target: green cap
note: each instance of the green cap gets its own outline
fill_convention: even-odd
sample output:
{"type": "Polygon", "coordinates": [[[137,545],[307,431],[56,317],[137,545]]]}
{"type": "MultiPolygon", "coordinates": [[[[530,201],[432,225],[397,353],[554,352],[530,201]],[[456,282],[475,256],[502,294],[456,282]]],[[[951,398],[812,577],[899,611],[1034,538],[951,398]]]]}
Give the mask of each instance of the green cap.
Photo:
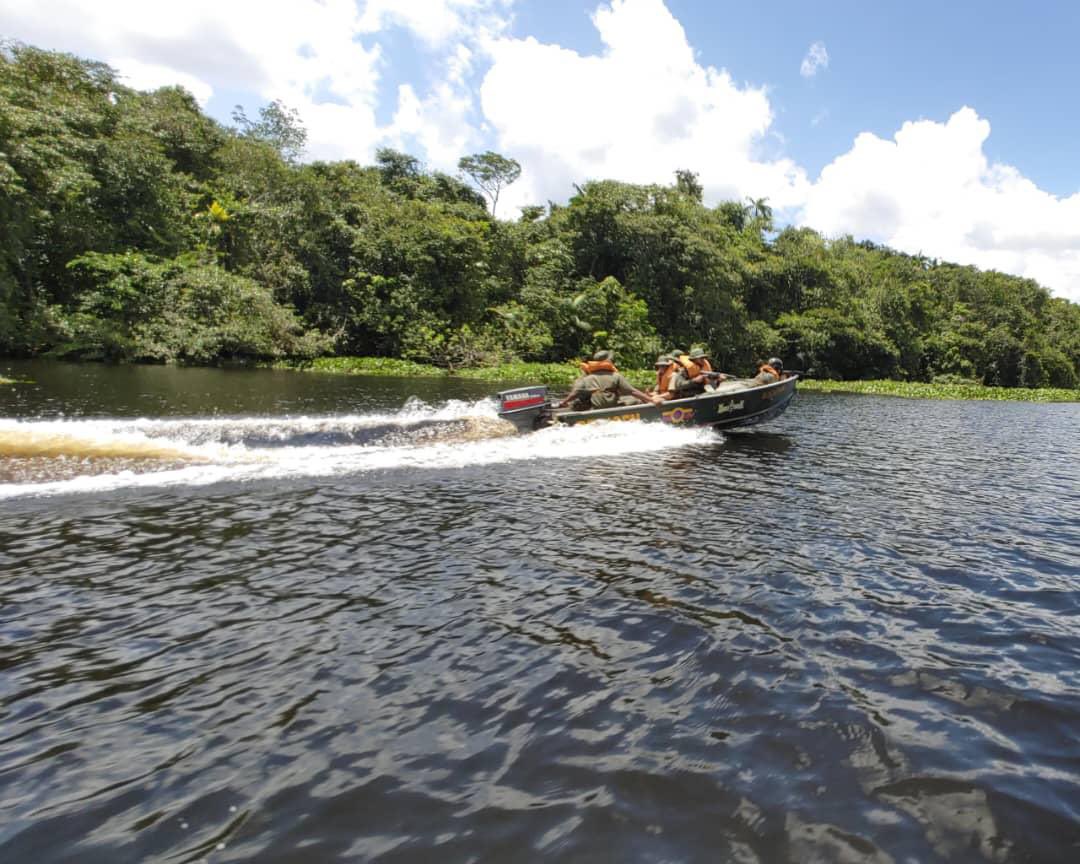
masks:
{"type": "Polygon", "coordinates": [[[674,362],[670,356],[665,354],[660,354],[656,361],[655,366],[666,366],[671,364],[674,362]]]}
{"type": "Polygon", "coordinates": [[[672,350],[669,354],[673,359],[686,354],[684,350],[676,348],[672,350]]]}
{"type": "Polygon", "coordinates": [[[689,357],[692,360],[707,358],[710,354],[702,348],[698,347],[691,350],[689,357]]]}
{"type": "Polygon", "coordinates": [[[613,352],[609,350],[601,350],[594,353],[592,360],[596,361],[613,361],[613,352]]]}

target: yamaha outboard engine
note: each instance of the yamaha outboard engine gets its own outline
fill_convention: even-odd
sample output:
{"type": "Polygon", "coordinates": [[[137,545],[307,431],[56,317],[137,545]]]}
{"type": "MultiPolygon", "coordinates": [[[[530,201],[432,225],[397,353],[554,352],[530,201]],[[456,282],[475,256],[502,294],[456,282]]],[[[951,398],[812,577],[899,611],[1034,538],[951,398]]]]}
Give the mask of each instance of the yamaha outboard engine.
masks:
{"type": "Polygon", "coordinates": [[[498,416],[513,423],[519,432],[529,432],[548,424],[550,417],[548,410],[547,387],[540,385],[503,391],[498,394],[499,404],[498,416]]]}

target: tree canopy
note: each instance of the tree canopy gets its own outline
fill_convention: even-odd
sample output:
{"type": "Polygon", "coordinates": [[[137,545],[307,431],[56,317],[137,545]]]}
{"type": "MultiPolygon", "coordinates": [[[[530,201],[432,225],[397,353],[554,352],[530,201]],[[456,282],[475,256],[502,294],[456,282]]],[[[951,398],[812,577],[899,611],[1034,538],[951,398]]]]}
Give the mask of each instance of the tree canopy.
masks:
{"type": "Polygon", "coordinates": [[[378,150],[374,164],[299,161],[306,138],[295,112],[274,101],[250,121],[240,108],[230,129],[207,117],[182,88],[132,91],[104,64],[8,42],[0,48],[0,353],[164,362],[215,362],[228,357],[299,358],[329,353],[406,357],[452,367],[517,359],[559,361],[601,348],[614,348],[625,365],[643,365],[672,345],[708,344],[723,369],[745,373],[756,359],[779,353],[791,367],[830,377],[977,381],[992,385],[1076,387],[1080,378],[1080,308],[1027,279],[906,254],[848,237],[826,238],[807,228],[775,228],[767,200],[728,201],[706,207],[696,174],[680,169],[669,185],[637,185],[608,180],[585,181],[567,203],[525,207],[516,221],[494,218],[500,192],[521,174],[516,160],[490,152],[462,157],[458,177],[427,169],[415,156],[389,149],[378,150]]]}

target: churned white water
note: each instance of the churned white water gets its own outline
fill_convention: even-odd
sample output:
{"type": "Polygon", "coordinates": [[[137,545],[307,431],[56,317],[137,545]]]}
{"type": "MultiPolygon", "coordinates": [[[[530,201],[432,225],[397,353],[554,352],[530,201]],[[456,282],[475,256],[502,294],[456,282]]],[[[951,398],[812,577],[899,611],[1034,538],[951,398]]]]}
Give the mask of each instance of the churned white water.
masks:
{"type": "Polygon", "coordinates": [[[574,459],[655,451],[715,438],[714,432],[702,429],[680,429],[656,423],[600,422],[572,427],[556,427],[518,436],[510,425],[498,419],[494,401],[487,399],[476,402],[453,401],[434,406],[413,399],[398,412],[327,416],[21,421],[0,419],[0,459],[38,459],[37,482],[0,482],[0,498],[93,492],[132,487],[153,487],[347,475],[373,471],[453,469],[527,460],[574,459]],[[98,460],[119,470],[55,473],[66,475],[54,480],[48,474],[53,459],[57,465],[72,460],[91,466],[98,460]]]}

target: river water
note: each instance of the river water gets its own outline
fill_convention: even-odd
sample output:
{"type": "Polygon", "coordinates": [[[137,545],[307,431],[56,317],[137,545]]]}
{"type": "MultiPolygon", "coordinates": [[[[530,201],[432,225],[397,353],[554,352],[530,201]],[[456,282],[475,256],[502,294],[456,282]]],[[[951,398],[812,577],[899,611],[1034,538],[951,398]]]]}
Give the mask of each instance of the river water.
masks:
{"type": "Polygon", "coordinates": [[[0,388],[0,857],[2,862],[663,861],[809,862],[1068,861],[1080,855],[1080,405],[939,402],[803,393],[768,427],[735,435],[635,424],[596,424],[509,438],[495,416],[490,384],[332,377],[298,373],[0,363],[0,372],[25,382],[0,388]]]}

